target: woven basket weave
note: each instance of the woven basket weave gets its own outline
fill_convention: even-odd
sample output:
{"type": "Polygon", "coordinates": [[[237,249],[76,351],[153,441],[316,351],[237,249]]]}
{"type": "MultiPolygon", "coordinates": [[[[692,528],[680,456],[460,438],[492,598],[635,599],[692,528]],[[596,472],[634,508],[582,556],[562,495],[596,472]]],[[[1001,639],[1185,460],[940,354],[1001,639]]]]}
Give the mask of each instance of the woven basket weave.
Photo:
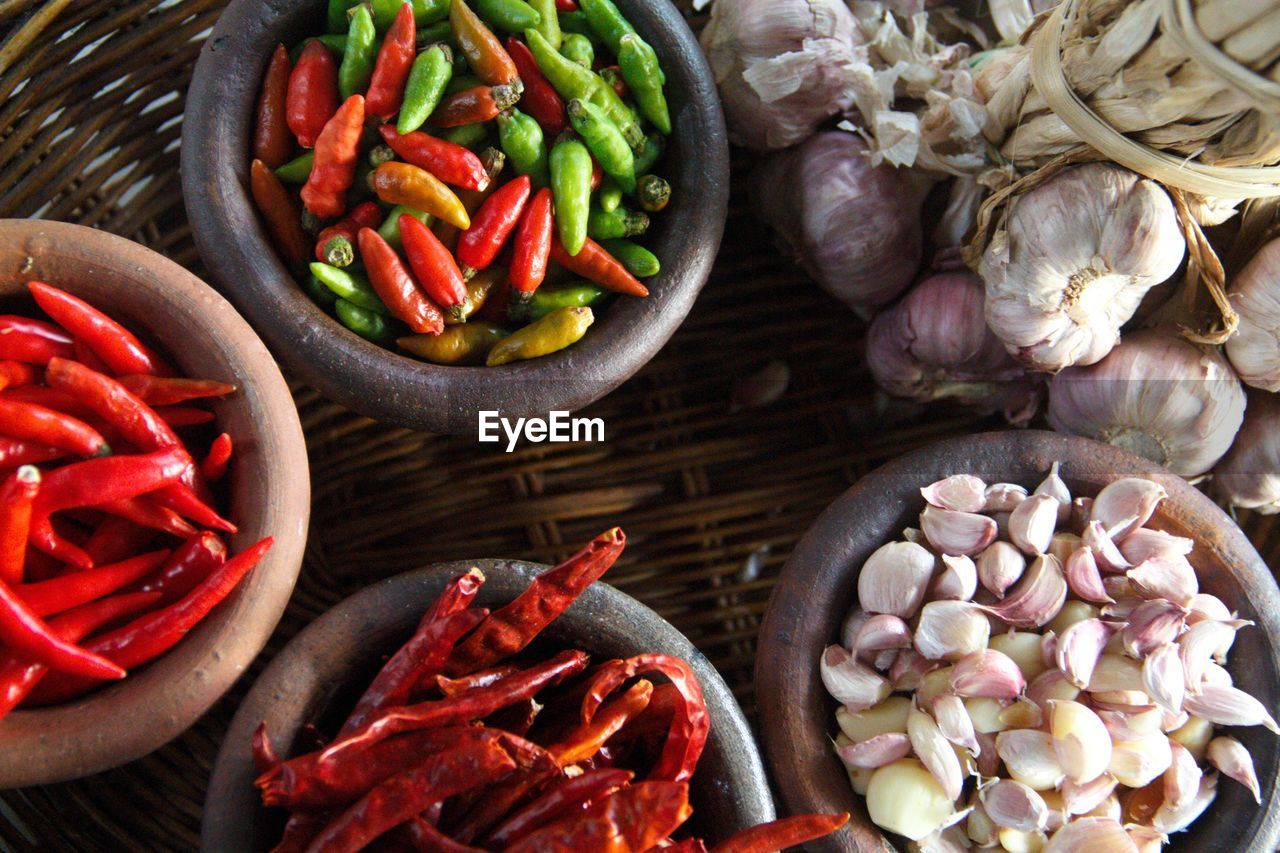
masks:
{"type": "MultiPolygon", "coordinates": [[[[996,425],[955,409],[883,408],[859,362],[863,330],[851,314],[817,291],[791,264],[767,249],[769,242],[744,208],[745,186],[738,180],[723,250],[710,283],[679,334],[641,374],[585,413],[606,421],[606,442],[586,445],[525,445],[510,455],[468,437],[443,437],[384,427],[329,403],[307,388],[295,387],[312,463],[314,510],[307,561],[291,606],[262,657],[236,688],[182,738],[139,762],[80,782],[0,793],[0,849],[187,850],[196,848],[204,788],[221,736],[240,697],[267,659],[305,624],[343,597],[382,577],[436,560],[497,556],[552,562],[609,525],[623,525],[631,545],[607,579],[665,615],[710,656],[751,714],[754,637],[775,575],[804,529],[828,503],[865,472],[893,456],[936,439],[996,425]],[[764,408],[729,414],[733,379],[775,357],[790,365],[793,380],[781,400],[764,408]]],[[[184,95],[198,50],[223,4],[214,0],[45,0],[0,0],[0,217],[38,216],[90,224],[137,240],[202,274],[179,195],[177,152],[184,95]]],[[[1280,526],[1252,517],[1246,523],[1264,556],[1280,555],[1280,526]]]]}

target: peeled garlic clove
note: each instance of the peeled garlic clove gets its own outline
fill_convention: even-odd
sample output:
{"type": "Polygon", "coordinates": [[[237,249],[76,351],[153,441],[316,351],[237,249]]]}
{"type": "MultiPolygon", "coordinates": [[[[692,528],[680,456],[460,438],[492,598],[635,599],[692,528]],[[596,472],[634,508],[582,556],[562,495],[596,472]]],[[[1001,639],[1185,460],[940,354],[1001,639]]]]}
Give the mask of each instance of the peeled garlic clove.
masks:
{"type": "Polygon", "coordinates": [[[1015,588],[998,604],[984,607],[987,612],[1012,625],[1023,628],[1040,627],[1053,620],[1063,607],[1068,590],[1061,564],[1053,555],[1041,554],[1033,562],[1015,588]]]}
{"type": "Polygon", "coordinates": [[[1055,533],[1052,538],[1048,552],[1065,564],[1070,555],[1083,546],[1081,537],[1073,533],[1060,531],[1055,533]]]}
{"type": "Polygon", "coordinates": [[[941,662],[931,660],[920,654],[913,648],[907,648],[900,651],[890,668],[889,673],[890,680],[894,691],[913,691],[919,687],[925,675],[941,667],[941,662]]]}
{"type": "Polygon", "coordinates": [[[1124,828],[1118,821],[1101,817],[1083,817],[1068,823],[1052,835],[1041,853],[1077,853],[1082,850],[1091,853],[1137,853],[1137,847],[1124,828]]]}
{"type": "Polygon", "coordinates": [[[891,732],[878,735],[869,739],[836,749],[839,756],[850,767],[862,769],[875,769],[903,758],[910,754],[912,748],[909,737],[904,733],[891,732]]]}
{"type": "Polygon", "coordinates": [[[920,515],[920,527],[930,544],[942,553],[954,556],[976,554],[995,541],[997,533],[997,523],[989,516],[943,509],[928,505],[920,515]]]}
{"type": "Polygon", "coordinates": [[[854,712],[870,708],[887,698],[891,689],[888,681],[870,668],[860,663],[843,647],[831,644],[824,651],[820,660],[820,675],[824,685],[833,698],[854,712]]]}
{"type": "Polygon", "coordinates": [[[1170,740],[1179,743],[1188,749],[1197,761],[1202,761],[1207,751],[1207,746],[1214,735],[1214,725],[1207,720],[1191,715],[1185,724],[1169,733],[1170,740]]]}
{"type": "Polygon", "coordinates": [[[880,547],[864,563],[858,579],[859,603],[867,613],[893,615],[906,619],[911,618],[919,608],[935,566],[935,556],[920,545],[908,542],[893,542],[880,547]]]}
{"type": "Polygon", "coordinates": [[[1207,774],[1202,777],[1200,788],[1195,797],[1178,809],[1173,809],[1163,805],[1157,810],[1151,821],[1153,828],[1167,834],[1181,831],[1195,821],[1215,799],[1217,791],[1217,774],[1207,774]]]}
{"type": "Polygon", "coordinates": [[[1156,599],[1143,603],[1134,609],[1122,631],[1123,644],[1127,654],[1140,660],[1157,647],[1175,641],[1184,628],[1186,610],[1174,602],[1163,599],[1156,599]]]}
{"type": "Polygon", "coordinates": [[[1053,740],[1049,733],[1030,729],[1003,731],[996,736],[996,752],[1003,761],[1011,777],[1036,791],[1056,788],[1066,775],[1054,749],[1053,740]]]}
{"type": "Polygon", "coordinates": [[[954,692],[951,685],[951,678],[955,670],[955,666],[946,666],[934,670],[928,673],[923,677],[915,695],[916,701],[924,707],[931,707],[933,702],[940,696],[949,693],[954,692]]]}
{"type": "Polygon", "coordinates": [[[1041,650],[1043,639],[1041,635],[1031,632],[1010,631],[1004,634],[999,634],[991,637],[988,647],[1007,655],[1016,663],[1025,680],[1030,682],[1040,675],[1047,667],[1041,657],[1041,650]]]}
{"type": "Polygon", "coordinates": [[[866,794],[866,807],[871,820],[882,829],[902,835],[911,840],[919,840],[942,828],[954,812],[954,798],[949,798],[935,777],[917,760],[905,758],[876,769],[868,784],[866,794]]]}
{"type": "Polygon", "coordinates": [[[1019,830],[1005,828],[999,830],[998,839],[1001,847],[1008,853],[1041,853],[1047,843],[1047,836],[1042,832],[1023,832],[1019,830]]]}
{"type": "Polygon", "coordinates": [[[997,483],[987,487],[985,494],[984,512],[1010,512],[1029,497],[1027,490],[1020,485],[1008,483],[997,483]]]}
{"type": "Polygon", "coordinates": [[[996,826],[1028,832],[1035,832],[1045,828],[1048,818],[1048,809],[1042,796],[1034,790],[1019,782],[1003,779],[979,789],[980,801],[988,817],[996,826]]]}
{"type": "Polygon", "coordinates": [[[1119,541],[1147,523],[1162,500],[1169,496],[1162,485],[1147,479],[1130,477],[1113,481],[1104,487],[1095,498],[1091,513],[1091,520],[1100,522],[1103,528],[1108,531],[1114,540],[1119,541]]]}
{"type": "Polygon", "coordinates": [[[878,652],[910,647],[912,642],[911,633],[906,623],[899,617],[888,614],[878,614],[867,619],[858,630],[851,647],[854,653],[864,660],[878,652]]]}
{"type": "Polygon", "coordinates": [[[1006,541],[996,541],[981,552],[976,562],[977,575],[982,586],[1000,598],[1004,597],[1006,590],[1021,578],[1027,567],[1026,559],[1016,547],[1006,541]]]}
{"type": "Polygon", "coordinates": [[[1162,598],[1181,604],[1189,601],[1198,591],[1198,582],[1194,569],[1184,557],[1174,558],[1150,558],[1125,573],[1135,589],[1142,597],[1150,599],[1162,598]]]}
{"type": "Polygon", "coordinates": [[[1021,672],[1014,661],[1002,653],[988,648],[968,654],[956,663],[950,675],[950,686],[955,693],[963,697],[984,697],[996,699],[1013,699],[1022,692],[1026,684],[1021,672]]]}
{"type": "Polygon", "coordinates": [[[1237,629],[1229,622],[1205,620],[1191,625],[1177,640],[1180,650],[1180,656],[1186,674],[1187,688],[1190,693],[1199,693],[1206,676],[1209,663],[1216,657],[1223,658],[1233,643],[1237,629]]]}
{"type": "Polygon", "coordinates": [[[931,716],[926,712],[913,708],[908,716],[907,731],[912,749],[917,757],[938,781],[947,797],[954,801],[960,796],[963,785],[964,774],[954,749],[931,716]]]}
{"type": "Polygon", "coordinates": [[[1178,646],[1172,643],[1166,643],[1156,648],[1148,654],[1143,663],[1142,673],[1143,687],[1158,707],[1173,714],[1181,713],[1186,687],[1186,675],[1179,654],[1178,646]]]}
{"type": "Polygon", "coordinates": [[[1219,736],[1210,741],[1207,748],[1206,756],[1210,764],[1219,771],[1243,785],[1251,792],[1257,803],[1261,803],[1260,789],[1252,757],[1241,743],[1233,737],[1219,736]]]}
{"type": "Polygon", "coordinates": [[[975,757],[981,755],[981,748],[977,738],[972,719],[962,699],[954,694],[946,694],[935,699],[932,708],[935,721],[943,735],[949,742],[966,749],[975,757]]]}
{"type": "Polygon", "coordinates": [[[1262,703],[1248,693],[1233,687],[1204,683],[1199,694],[1189,693],[1184,700],[1184,707],[1192,715],[1216,724],[1226,726],[1245,726],[1262,725],[1280,735],[1280,728],[1262,703]]]}
{"type": "Polygon", "coordinates": [[[1126,690],[1136,685],[1140,685],[1142,680],[1140,663],[1126,656],[1108,653],[1100,657],[1090,679],[1087,689],[1092,693],[1103,693],[1126,690]]]}
{"type": "Polygon", "coordinates": [[[1075,686],[1082,688],[1087,687],[1103,651],[1110,639],[1120,628],[1120,624],[1097,619],[1087,619],[1068,627],[1058,639],[1056,647],[1055,664],[1075,686]]]}
{"type": "Polygon", "coordinates": [[[1203,774],[1195,759],[1185,747],[1175,742],[1170,742],[1172,763],[1163,775],[1164,804],[1175,810],[1185,805],[1193,799],[1199,790],[1200,782],[1203,774]]]}
{"type": "Polygon", "coordinates": [[[1072,684],[1060,670],[1052,669],[1041,674],[1027,688],[1027,699],[1044,709],[1048,709],[1048,703],[1052,700],[1075,700],[1081,692],[1079,688],[1072,684]]]}
{"type": "Polygon", "coordinates": [[[1054,747],[1060,763],[1069,779],[1078,784],[1087,782],[1100,776],[1107,771],[1111,756],[1112,741],[1109,733],[1099,717],[1088,707],[1078,702],[1070,701],[1050,701],[1049,723],[1054,747]]]}
{"type": "MultiPolygon", "coordinates": [[[[973,810],[966,819],[965,826],[966,835],[972,842],[982,848],[993,847],[998,843],[998,829],[986,814],[980,805],[973,805],[973,810]]],[[[977,803],[975,798],[971,803],[977,803]]]]}
{"type": "Polygon", "coordinates": [[[1029,556],[1048,552],[1058,521],[1058,512],[1061,505],[1056,499],[1049,495],[1036,493],[1030,496],[1011,512],[1008,524],[1009,528],[1009,537],[1012,543],[1029,556]]]}
{"type": "Polygon", "coordinates": [[[1134,741],[1165,729],[1162,725],[1163,715],[1159,708],[1133,714],[1106,710],[1097,711],[1099,715],[1114,741],[1134,741]]]}
{"type": "Polygon", "coordinates": [[[1098,617],[1100,613],[1099,608],[1086,602],[1075,600],[1067,600],[1057,615],[1046,627],[1060,636],[1066,629],[1079,622],[1098,617]]]}
{"type": "Polygon", "coordinates": [[[1087,814],[1102,805],[1116,788],[1117,780],[1109,774],[1105,773],[1081,785],[1068,780],[1063,784],[1062,795],[1065,809],[1069,816],[1087,814]]]}
{"type": "Polygon", "coordinates": [[[1166,558],[1186,556],[1193,550],[1194,542],[1188,538],[1174,536],[1165,532],[1144,527],[1133,531],[1117,544],[1126,560],[1135,565],[1151,558],[1157,557],[1166,558]]]}
{"type": "Polygon", "coordinates": [[[960,474],[951,476],[922,488],[920,493],[930,505],[943,509],[969,513],[978,513],[984,509],[986,502],[986,484],[980,479],[972,475],[960,474]]]}
{"type": "Polygon", "coordinates": [[[1084,600],[1099,603],[1114,603],[1114,599],[1108,595],[1092,549],[1087,547],[1080,547],[1071,553],[1067,558],[1064,565],[1064,573],[1069,589],[1076,595],[1084,600]]]}
{"type": "Polygon", "coordinates": [[[999,721],[1008,728],[1037,728],[1043,724],[1044,714],[1041,706],[1023,697],[1019,698],[1001,710],[999,716],[999,721]]]}
{"type": "Polygon", "coordinates": [[[891,696],[882,702],[868,709],[858,712],[852,712],[843,707],[836,709],[836,720],[841,732],[853,742],[858,743],[886,733],[900,733],[905,734],[907,717],[911,706],[910,700],[903,696],[891,696]]]}
{"type": "Polygon", "coordinates": [[[975,563],[970,557],[943,555],[942,560],[944,568],[932,585],[932,598],[965,601],[972,599],[977,589],[978,580],[975,563]]]}
{"type": "Polygon", "coordinates": [[[1169,739],[1162,732],[1153,732],[1137,740],[1131,741],[1114,742],[1111,747],[1110,760],[1106,769],[1123,785],[1134,788],[1143,788],[1166,772],[1172,764],[1173,756],[1169,739]]]}
{"type": "Polygon", "coordinates": [[[922,609],[914,638],[915,647],[920,654],[931,659],[957,660],[971,653],[986,648],[989,636],[989,622],[978,606],[966,601],[934,601],[926,604],[922,609]]]}
{"type": "Polygon", "coordinates": [[[971,720],[977,736],[994,734],[1003,731],[1009,727],[999,720],[1000,713],[1003,709],[1004,703],[999,700],[983,697],[971,697],[963,699],[964,706],[971,720]]]}
{"type": "Polygon", "coordinates": [[[1082,535],[1082,543],[1094,552],[1094,556],[1100,569],[1105,572],[1114,573],[1123,572],[1132,566],[1119,549],[1114,540],[1101,523],[1095,520],[1087,524],[1082,535]]]}
{"type": "Polygon", "coordinates": [[[1066,484],[1059,475],[1060,467],[1060,462],[1055,461],[1052,465],[1049,473],[1033,492],[1037,495],[1046,495],[1056,500],[1058,504],[1057,524],[1061,525],[1066,524],[1070,516],[1072,499],[1070,491],[1066,484]]]}

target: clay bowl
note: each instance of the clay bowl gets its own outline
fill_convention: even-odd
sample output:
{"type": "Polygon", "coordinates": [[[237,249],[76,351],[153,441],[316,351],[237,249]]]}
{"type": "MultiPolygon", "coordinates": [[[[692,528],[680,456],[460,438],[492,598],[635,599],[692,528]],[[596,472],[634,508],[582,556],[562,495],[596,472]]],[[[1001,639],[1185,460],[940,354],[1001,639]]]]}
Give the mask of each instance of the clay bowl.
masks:
{"type": "MultiPolygon", "coordinates": [[[[953,473],[969,473],[990,481],[1037,485],[1054,461],[1062,461],[1062,475],[1075,495],[1093,495],[1106,483],[1124,476],[1141,476],[1160,482],[1169,493],[1151,525],[1198,541],[1191,559],[1198,572],[1201,590],[1215,595],[1258,626],[1239,632],[1227,665],[1238,683],[1272,709],[1280,706],[1280,594],[1268,568],[1239,528],[1211,501],[1179,477],[1127,451],[1085,439],[1048,432],[1026,431],[983,434],[940,442],[904,456],[865,476],[822,514],[797,546],[775,587],[760,633],[756,678],[766,757],[788,813],[849,811],[854,815],[845,829],[809,846],[813,851],[886,851],[905,848],[905,839],[886,836],[868,820],[863,798],[855,794],[830,744],[836,705],[822,686],[817,668],[821,649],[838,639],[840,621],[857,597],[856,580],[863,562],[875,549],[912,525],[923,506],[919,488],[953,473]]],[[[1262,783],[1263,804],[1257,807],[1244,787],[1223,778],[1216,801],[1188,831],[1172,836],[1172,850],[1275,850],[1280,836],[1280,794],[1277,790],[1280,738],[1258,726],[1231,732],[1251,751],[1262,783]]]]}
{"type": "Polygon", "coordinates": [[[230,687],[262,648],[285,608],[301,565],[309,511],[309,480],[303,435],[288,388],[263,344],[223,297],[177,265],[142,246],[97,230],[56,222],[5,220],[0,223],[0,312],[34,313],[37,309],[26,296],[26,282],[35,278],[62,287],[101,308],[167,354],[189,375],[234,382],[241,390],[215,405],[218,428],[232,435],[236,452],[230,477],[230,516],[241,528],[230,544],[234,552],[270,534],[276,538],[273,548],[235,592],[163,657],[131,674],[125,680],[72,703],[33,711],[16,711],[0,722],[0,787],[7,788],[62,781],[102,771],[143,756],[182,733],[230,687]]]}
{"type": "Polygon", "coordinates": [[[509,417],[546,415],[551,410],[576,410],[608,393],[650,361],[683,321],[708,275],[723,232],[728,199],[728,152],[722,115],[712,77],[695,38],[669,0],[619,0],[619,7],[661,57],[668,79],[666,88],[676,128],[659,169],[673,187],[673,203],[655,220],[647,241],[662,263],[662,273],[646,282],[652,293],[648,299],[619,298],[597,313],[595,325],[578,344],[550,356],[494,368],[434,366],[375,345],[348,331],[316,305],[293,279],[270,246],[254,210],[247,188],[252,108],[270,52],[278,41],[289,45],[314,32],[323,15],[324,2],[270,3],[260,0],[232,0],[202,50],[188,96],[182,143],[182,175],[186,206],[200,252],[220,288],[241,309],[291,373],[339,403],[376,419],[437,432],[476,433],[478,410],[496,410],[509,417]]]}
{"type": "MultiPolygon", "coordinates": [[[[495,609],[516,597],[545,566],[521,562],[482,560],[436,564],[384,580],[340,602],[293,639],[261,675],[237,711],[217,757],[203,811],[202,850],[269,850],[279,838],[282,811],[263,809],[256,791],[249,741],[255,728],[264,720],[282,755],[294,755],[293,741],[303,723],[330,720],[335,728],[386,658],[411,635],[423,611],[450,579],[477,565],[486,576],[476,604],[495,609]]],[[[703,655],[669,623],[636,600],[603,583],[596,582],[542,634],[553,646],[582,648],[597,661],[651,651],[673,655],[689,661],[703,688],[711,719],[710,737],[692,781],[693,828],[711,842],[741,829],[774,819],[774,808],[761,760],[748,726],[727,685],[703,655]]]]}

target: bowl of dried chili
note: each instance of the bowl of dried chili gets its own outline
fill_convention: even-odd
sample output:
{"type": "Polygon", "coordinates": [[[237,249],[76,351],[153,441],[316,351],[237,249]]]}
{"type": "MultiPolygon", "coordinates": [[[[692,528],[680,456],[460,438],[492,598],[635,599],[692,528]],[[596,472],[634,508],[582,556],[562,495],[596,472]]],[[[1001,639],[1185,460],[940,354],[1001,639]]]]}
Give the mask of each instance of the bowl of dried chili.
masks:
{"type": "Polygon", "coordinates": [[[300,567],[310,506],[305,443],[288,388],[262,343],[228,303],[184,269],[145,247],[94,229],[56,222],[0,221],[0,418],[0,557],[4,647],[0,678],[0,787],[52,783],[98,772],[141,757],[183,732],[229,688],[263,647],[286,605],[300,567]],[[52,665],[25,638],[43,634],[65,641],[62,650],[106,660],[128,674],[115,681],[52,665]],[[29,512],[19,512],[17,483],[31,486],[29,512]],[[14,531],[28,547],[12,548],[14,531]]]}
{"type": "Polygon", "coordinates": [[[390,0],[283,4],[234,0],[223,13],[199,60],[188,97],[182,149],[184,194],[196,241],[217,285],[239,306],[290,371],[339,403],[378,419],[434,431],[472,433],[480,410],[515,417],[578,409],[611,391],[647,363],[681,324],[706,280],[723,232],[728,196],[728,147],[712,74],[684,18],[668,0],[599,0],[557,4],[551,0],[460,3],[390,0]],[[556,51],[562,32],[573,57],[556,51]]]}
{"type": "MultiPolygon", "coordinates": [[[[556,567],[495,559],[434,565],[381,582],[341,602],[291,641],[253,687],[233,720],[218,757],[205,805],[202,843],[206,849],[270,849],[287,834],[287,847],[360,849],[372,839],[413,835],[429,849],[574,849],[589,830],[576,818],[625,820],[630,842],[644,849],[668,837],[701,836],[711,847],[774,818],[772,801],[751,733],[727,685],[693,645],[660,616],[614,588],[595,582],[623,549],[623,533],[614,528],[556,567]]],[[[733,840],[737,851],[772,850],[831,829],[842,817],[778,823],[733,840]]]]}

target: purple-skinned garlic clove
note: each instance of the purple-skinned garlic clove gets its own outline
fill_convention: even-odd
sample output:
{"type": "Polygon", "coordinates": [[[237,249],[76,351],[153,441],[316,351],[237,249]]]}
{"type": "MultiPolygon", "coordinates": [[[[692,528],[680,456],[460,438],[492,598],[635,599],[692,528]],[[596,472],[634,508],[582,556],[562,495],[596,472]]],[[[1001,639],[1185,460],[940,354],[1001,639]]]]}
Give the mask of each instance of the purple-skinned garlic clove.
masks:
{"type": "Polygon", "coordinates": [[[888,681],[872,669],[858,662],[849,651],[838,645],[831,645],[824,650],[820,660],[820,675],[824,685],[833,698],[851,711],[856,712],[872,707],[888,697],[891,689],[888,681]]]}
{"type": "Polygon", "coordinates": [[[1150,651],[1142,663],[1142,681],[1144,690],[1159,708],[1172,714],[1180,714],[1186,690],[1186,675],[1179,653],[1179,647],[1173,643],[1165,643],[1150,651]]]}
{"type": "Polygon", "coordinates": [[[1116,779],[1107,772],[1081,785],[1066,779],[1061,790],[1065,810],[1071,816],[1087,814],[1102,805],[1115,789],[1118,783],[1116,779]]]}
{"type": "Polygon", "coordinates": [[[1132,567],[1131,563],[1126,559],[1105,527],[1099,522],[1095,520],[1087,524],[1082,535],[1082,543],[1092,550],[1100,570],[1109,573],[1120,573],[1132,567]]]}
{"type": "Polygon", "coordinates": [[[1165,599],[1156,599],[1142,603],[1131,612],[1121,634],[1125,651],[1133,658],[1140,660],[1157,647],[1175,641],[1184,628],[1186,612],[1184,608],[1176,603],[1165,599]]]}
{"type": "Polygon", "coordinates": [[[1136,591],[1144,598],[1153,599],[1163,598],[1184,605],[1198,593],[1198,581],[1194,570],[1189,562],[1183,557],[1172,558],[1151,558],[1125,572],[1136,591]]]}
{"type": "Polygon", "coordinates": [[[1017,584],[999,604],[984,607],[987,612],[1013,626],[1021,628],[1041,627],[1051,621],[1058,614],[1066,600],[1068,589],[1061,563],[1053,555],[1042,554],[1035,559],[1017,584]]]}
{"type": "Polygon", "coordinates": [[[1194,548],[1194,541],[1188,538],[1175,536],[1163,531],[1143,527],[1133,531],[1117,544],[1125,560],[1135,565],[1151,558],[1157,557],[1168,558],[1189,555],[1194,548]]]}
{"type": "Polygon", "coordinates": [[[914,646],[919,653],[928,659],[958,660],[969,654],[986,648],[989,638],[989,622],[979,606],[967,601],[934,601],[925,604],[921,611],[914,637],[914,646]]]}
{"type": "Polygon", "coordinates": [[[1261,725],[1280,735],[1280,728],[1262,703],[1251,695],[1237,688],[1205,683],[1198,694],[1188,693],[1184,700],[1184,707],[1190,714],[1218,725],[1229,726],[1248,726],[1261,725]]]}
{"type": "Polygon", "coordinates": [[[1057,787],[1067,776],[1057,756],[1051,735],[1044,731],[1028,729],[1002,731],[996,735],[996,751],[1012,778],[1035,790],[1044,790],[1057,787]]]}
{"type": "Polygon", "coordinates": [[[1261,803],[1260,787],[1251,755],[1239,741],[1229,736],[1217,736],[1209,742],[1206,752],[1206,758],[1213,767],[1246,787],[1254,797],[1257,803],[1261,803]]]}
{"type": "Polygon", "coordinates": [[[1058,521],[1058,512],[1060,505],[1052,496],[1041,494],[1033,494],[1020,504],[1011,512],[1008,524],[1009,538],[1015,546],[1025,553],[1032,556],[1048,552],[1058,521]]]}
{"type": "Polygon", "coordinates": [[[969,556],[959,556],[942,555],[943,569],[934,581],[929,592],[930,598],[960,601],[970,601],[976,592],[978,583],[975,561],[969,556]]]}
{"type": "Polygon", "coordinates": [[[854,653],[861,661],[868,662],[872,661],[882,652],[912,647],[911,631],[904,620],[891,614],[878,614],[869,618],[861,624],[851,646],[854,653]]]}
{"type": "Polygon", "coordinates": [[[930,505],[943,509],[967,513],[977,513],[983,511],[986,504],[986,484],[980,479],[971,475],[960,474],[947,477],[921,489],[921,494],[930,505]]]}
{"type": "Polygon", "coordinates": [[[1003,700],[1016,698],[1025,688],[1026,682],[1016,663],[1005,654],[989,649],[985,649],[966,655],[955,664],[950,675],[950,686],[957,695],[964,697],[984,697],[1003,700]]]}
{"type": "Polygon", "coordinates": [[[1187,805],[1198,793],[1203,774],[1195,759],[1187,749],[1177,742],[1170,741],[1172,762],[1163,775],[1162,781],[1164,804],[1175,810],[1187,805]]]}
{"type": "Polygon", "coordinates": [[[953,511],[928,505],[920,516],[920,527],[930,544],[941,553],[954,556],[975,554],[984,549],[997,538],[997,525],[995,520],[987,516],[974,513],[953,511]]]}
{"type": "Polygon", "coordinates": [[[859,606],[855,604],[847,613],[841,623],[840,644],[848,649],[854,649],[858,632],[871,616],[859,606]]]}
{"type": "Polygon", "coordinates": [[[907,730],[911,747],[916,756],[940,784],[947,797],[953,800],[960,796],[965,776],[955,751],[931,716],[918,708],[913,708],[908,715],[907,730]]]}
{"type": "Polygon", "coordinates": [[[932,708],[934,719],[943,735],[949,741],[968,750],[971,756],[977,757],[981,755],[981,747],[978,741],[971,717],[961,698],[953,694],[946,694],[935,698],[932,708]]]}
{"type": "Polygon", "coordinates": [[[1100,522],[1116,541],[1122,540],[1129,534],[1145,525],[1150,519],[1161,501],[1168,497],[1167,491],[1158,483],[1142,478],[1123,478],[1107,484],[1095,497],[1091,512],[1091,520],[1100,522]]]}
{"type": "Polygon", "coordinates": [[[870,614],[890,614],[907,620],[915,615],[923,600],[936,563],[936,557],[922,546],[908,542],[893,542],[880,547],[864,563],[858,579],[859,605],[870,614]]]}
{"type": "Polygon", "coordinates": [[[1151,821],[1152,827],[1166,834],[1171,834],[1182,830],[1189,826],[1206,810],[1216,797],[1217,789],[1217,774],[1210,773],[1203,776],[1197,793],[1190,801],[1176,810],[1163,805],[1157,810],[1151,821]]]}
{"type": "Polygon", "coordinates": [[[900,650],[889,670],[889,677],[894,691],[914,691],[919,687],[925,675],[943,666],[942,662],[929,659],[919,653],[913,648],[900,650]]]}
{"type": "Polygon", "coordinates": [[[849,766],[861,769],[875,769],[905,757],[911,753],[911,745],[909,737],[905,733],[895,732],[887,732],[853,744],[837,748],[838,756],[849,766]]]}
{"type": "Polygon", "coordinates": [[[1205,681],[1209,663],[1226,659],[1225,655],[1234,641],[1237,629],[1232,622],[1206,620],[1192,624],[1177,640],[1181,660],[1185,673],[1188,693],[1199,693],[1205,681]]]}
{"type": "Polygon", "coordinates": [[[999,827],[1027,832],[1036,832],[1046,828],[1049,809],[1041,795],[1023,783],[1007,779],[1002,779],[979,788],[979,799],[989,819],[999,827]]]}
{"type": "Polygon", "coordinates": [[[1034,492],[1035,495],[1046,495],[1055,499],[1058,503],[1057,512],[1057,522],[1059,526],[1066,524],[1070,517],[1072,498],[1069,488],[1060,476],[1060,462],[1055,461],[1046,477],[1037,487],[1034,492]]]}
{"type": "Polygon", "coordinates": [[[1053,834],[1040,853],[1079,853],[1084,850],[1093,853],[1137,853],[1137,848],[1124,827],[1116,820],[1104,817],[1082,817],[1067,824],[1053,834]]]}
{"type": "Polygon", "coordinates": [[[1028,497],[1027,489],[1017,484],[1005,483],[998,483],[987,486],[983,511],[988,512],[1011,512],[1028,497]]]}
{"type": "Polygon", "coordinates": [[[1023,554],[1012,544],[1004,541],[996,541],[981,552],[976,561],[976,567],[979,583],[998,598],[1003,598],[1010,587],[1019,580],[1026,571],[1027,561],[1023,554]]]}
{"type": "Polygon", "coordinates": [[[1111,638],[1122,626],[1116,623],[1094,618],[1082,620],[1070,626],[1057,639],[1055,651],[1055,664],[1067,677],[1072,684],[1083,689],[1089,685],[1098,661],[1111,638]]]}
{"type": "Polygon", "coordinates": [[[1114,603],[1114,599],[1108,595],[1092,549],[1088,547],[1079,547],[1069,555],[1064,564],[1064,574],[1070,591],[1083,600],[1095,603],[1114,603]]]}

